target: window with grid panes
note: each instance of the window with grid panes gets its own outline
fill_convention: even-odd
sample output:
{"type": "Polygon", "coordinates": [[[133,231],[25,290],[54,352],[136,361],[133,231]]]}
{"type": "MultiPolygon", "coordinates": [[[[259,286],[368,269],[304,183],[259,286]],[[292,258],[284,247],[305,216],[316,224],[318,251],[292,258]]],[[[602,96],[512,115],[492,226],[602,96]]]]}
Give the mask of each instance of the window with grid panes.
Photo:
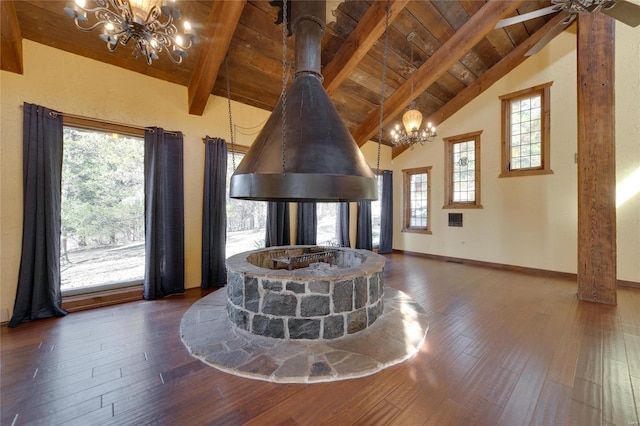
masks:
{"type": "Polygon", "coordinates": [[[482,208],[480,201],[480,136],[482,131],[475,132],[444,138],[445,146],[445,201],[444,208],[482,208]]]}
{"type": "Polygon", "coordinates": [[[502,170],[501,177],[552,173],[550,166],[550,111],[549,92],[552,82],[506,95],[500,97],[502,104],[502,170]]]}
{"type": "Polygon", "coordinates": [[[403,193],[404,204],[403,219],[403,232],[431,233],[430,228],[430,177],[431,167],[423,167],[421,168],[409,169],[403,170],[403,184],[404,188],[403,193]]]}

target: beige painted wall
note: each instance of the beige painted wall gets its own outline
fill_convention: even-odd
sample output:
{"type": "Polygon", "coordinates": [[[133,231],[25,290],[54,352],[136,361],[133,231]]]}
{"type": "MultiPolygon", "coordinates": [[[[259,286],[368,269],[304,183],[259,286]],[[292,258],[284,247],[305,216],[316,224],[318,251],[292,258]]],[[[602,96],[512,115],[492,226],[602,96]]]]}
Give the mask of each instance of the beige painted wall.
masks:
{"type": "MultiPolygon", "coordinates": [[[[185,209],[185,282],[187,288],[200,286],[202,189],[204,170],[203,166],[204,148],[202,139],[205,135],[229,138],[227,99],[211,96],[202,117],[187,114],[187,88],[166,82],[24,40],[24,74],[20,75],[4,71],[0,72],[0,125],[0,147],[1,151],[0,184],[1,193],[0,206],[0,313],[3,321],[12,312],[19,269],[22,229],[22,111],[21,104],[25,102],[42,105],[66,113],[140,126],[158,126],[170,130],[184,131],[185,209]]],[[[251,145],[257,131],[256,126],[263,125],[269,115],[267,111],[233,102],[233,122],[240,128],[237,137],[237,144],[251,145]]],[[[376,161],[375,151],[366,144],[364,151],[370,164],[374,165],[376,161]]],[[[382,157],[386,168],[390,161],[390,148],[383,148],[382,157]]]]}
{"type": "Polygon", "coordinates": [[[616,151],[617,211],[617,241],[618,251],[617,266],[619,279],[640,282],[640,28],[634,28],[618,23],[616,29],[616,95],[616,151]]]}
{"type": "MultiPolygon", "coordinates": [[[[404,152],[394,160],[394,248],[403,250],[557,271],[575,273],[577,262],[577,167],[573,155],[577,150],[577,114],[575,33],[565,31],[539,53],[530,58],[443,123],[437,123],[439,138],[427,146],[404,152]],[[555,174],[541,176],[498,178],[501,166],[500,103],[498,96],[553,81],[551,89],[551,167],[555,174]],[[444,145],[441,138],[481,130],[481,185],[483,209],[454,210],[444,209],[444,145]],[[432,235],[399,232],[402,228],[402,169],[432,165],[431,186],[431,217],[432,235]],[[448,212],[463,212],[464,228],[448,227],[448,212]]],[[[640,32],[618,23],[616,46],[616,121],[617,177],[619,182],[636,170],[635,191],[640,189],[640,95],[638,80],[640,32]]],[[[618,279],[640,282],[640,193],[618,208],[618,279]]]]}

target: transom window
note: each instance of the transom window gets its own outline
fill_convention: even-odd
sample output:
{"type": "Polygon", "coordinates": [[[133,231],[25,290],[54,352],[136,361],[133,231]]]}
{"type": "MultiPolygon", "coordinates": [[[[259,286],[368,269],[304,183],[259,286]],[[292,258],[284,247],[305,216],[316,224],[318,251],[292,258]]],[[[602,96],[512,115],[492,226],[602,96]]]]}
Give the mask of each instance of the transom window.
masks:
{"type": "Polygon", "coordinates": [[[499,97],[502,103],[502,140],[503,148],[501,177],[551,173],[549,141],[550,137],[550,108],[549,93],[552,82],[499,97]]]}
{"type": "Polygon", "coordinates": [[[430,178],[431,166],[419,168],[403,170],[404,197],[403,232],[431,233],[430,228],[430,178]]]}
{"type": "Polygon", "coordinates": [[[483,131],[479,131],[451,137],[443,138],[445,145],[445,201],[444,208],[481,208],[480,197],[480,136],[483,131]]]}

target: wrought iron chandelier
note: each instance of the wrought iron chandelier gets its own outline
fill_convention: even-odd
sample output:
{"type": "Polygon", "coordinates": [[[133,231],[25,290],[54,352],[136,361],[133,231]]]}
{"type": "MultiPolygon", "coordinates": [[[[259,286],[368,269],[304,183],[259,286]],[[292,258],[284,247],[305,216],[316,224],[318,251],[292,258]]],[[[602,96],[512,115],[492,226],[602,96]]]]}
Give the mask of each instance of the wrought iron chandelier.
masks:
{"type": "MultiPolygon", "coordinates": [[[[432,142],[437,135],[436,130],[432,123],[428,123],[425,129],[421,129],[423,115],[416,107],[413,94],[414,89],[413,80],[413,75],[416,69],[412,69],[410,78],[411,90],[411,101],[409,105],[409,109],[404,113],[402,119],[404,129],[398,123],[390,133],[393,145],[398,146],[406,145],[412,148],[417,143],[424,145],[425,142],[432,142]]],[[[407,35],[407,41],[411,43],[416,34],[412,32],[407,35]]],[[[411,44],[411,63],[413,68],[413,47],[411,44]]]]}
{"type": "Polygon", "coordinates": [[[128,45],[131,41],[134,57],[143,55],[149,65],[159,58],[158,53],[164,50],[171,61],[176,64],[180,64],[187,55],[187,51],[195,41],[196,37],[188,21],[183,22],[183,35],[179,33],[173,21],[181,18],[181,14],[174,1],[168,0],[89,0],[95,3],[95,7],[86,6],[85,0],[75,0],[64,8],[65,14],[74,20],[77,28],[84,32],[88,32],[101,27],[102,31],[100,38],[106,42],[107,49],[111,52],[115,51],[119,45],[128,45]],[[93,13],[97,21],[89,26],[81,25],[89,22],[87,15],[93,13]],[[164,22],[161,20],[163,15],[167,18],[164,22]]]}

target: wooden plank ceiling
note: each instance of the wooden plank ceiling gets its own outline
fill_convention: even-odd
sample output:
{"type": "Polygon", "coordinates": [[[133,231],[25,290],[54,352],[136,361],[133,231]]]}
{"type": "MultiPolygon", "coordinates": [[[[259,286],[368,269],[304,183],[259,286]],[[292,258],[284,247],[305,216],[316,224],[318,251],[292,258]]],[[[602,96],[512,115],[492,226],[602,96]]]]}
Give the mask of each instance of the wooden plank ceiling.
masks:
{"type": "MultiPolygon", "coordinates": [[[[492,29],[497,20],[549,6],[549,1],[518,1],[446,0],[420,1],[392,0],[386,78],[385,126],[382,143],[392,145],[387,133],[400,119],[410,100],[410,75],[414,72],[415,102],[422,115],[436,126],[524,60],[524,52],[547,32],[560,17],[552,15],[496,30],[492,29]],[[416,33],[411,45],[407,40],[407,34],[416,33]]],[[[80,32],[63,12],[66,1],[45,1],[13,0],[18,21],[9,26],[11,34],[5,35],[5,24],[2,29],[2,37],[21,37],[83,56],[188,87],[190,95],[184,101],[184,109],[194,114],[203,114],[208,93],[225,97],[227,70],[223,62],[228,50],[231,99],[271,111],[276,104],[281,90],[282,68],[282,30],[275,23],[279,11],[267,1],[178,1],[183,17],[191,22],[200,39],[182,65],[174,65],[163,55],[149,67],[143,57],[135,58],[128,47],[122,46],[110,54],[96,32],[80,32]]],[[[327,75],[325,86],[342,118],[360,146],[369,139],[377,140],[384,42],[384,1],[347,0],[331,11],[336,21],[328,23],[322,43],[322,63],[327,75]]],[[[7,60],[3,43],[3,68],[15,72],[20,59],[9,54],[7,60]],[[5,61],[12,69],[4,68],[5,61]]],[[[288,39],[289,52],[293,52],[293,39],[288,39]]],[[[394,157],[404,150],[394,148],[394,157]]]]}

